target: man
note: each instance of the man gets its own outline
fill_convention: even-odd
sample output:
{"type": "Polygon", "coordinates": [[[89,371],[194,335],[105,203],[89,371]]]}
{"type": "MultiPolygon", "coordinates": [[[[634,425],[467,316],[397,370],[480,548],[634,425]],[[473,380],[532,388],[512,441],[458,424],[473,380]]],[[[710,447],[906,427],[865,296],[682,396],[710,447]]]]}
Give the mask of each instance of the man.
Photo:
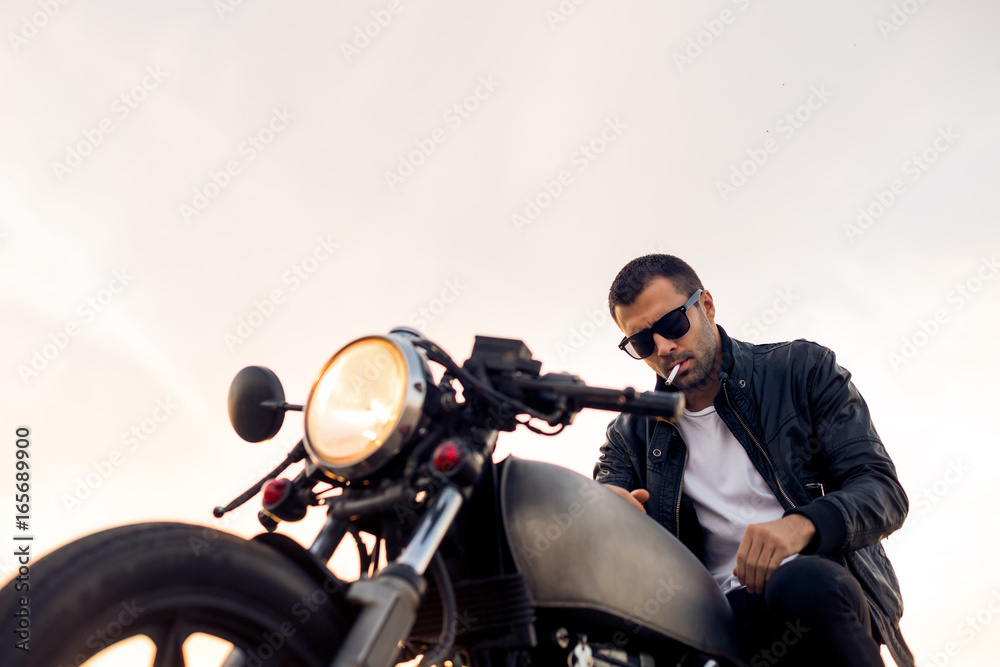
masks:
{"type": "Polygon", "coordinates": [[[742,655],[753,667],[764,664],[865,666],[882,664],[879,643],[885,643],[899,667],[915,664],[897,625],[903,607],[897,579],[879,542],[903,524],[909,502],[897,479],[895,469],[870,420],[867,405],[829,349],[805,340],[759,346],[731,339],[715,321],[714,300],[691,267],[674,256],[658,254],[636,258],[620,271],[609,292],[609,310],[625,336],[620,347],[633,358],[644,360],[657,374],[657,390],[682,390],[686,404],[685,414],[676,427],[666,421],[623,415],[610,422],[594,478],[663,525],[699,557],[722,588],[735,613],[742,655]],[[665,381],[677,367],[671,388],[665,381]]]}

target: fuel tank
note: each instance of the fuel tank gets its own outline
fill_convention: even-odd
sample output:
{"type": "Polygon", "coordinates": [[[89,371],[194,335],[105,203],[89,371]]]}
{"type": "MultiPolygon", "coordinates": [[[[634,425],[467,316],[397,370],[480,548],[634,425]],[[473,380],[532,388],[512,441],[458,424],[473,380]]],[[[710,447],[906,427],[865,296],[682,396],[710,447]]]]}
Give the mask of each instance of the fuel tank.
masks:
{"type": "Polygon", "coordinates": [[[706,653],[740,664],[733,613],[723,593],[707,570],[683,544],[653,520],[598,483],[575,472],[553,464],[509,457],[504,463],[501,485],[501,502],[504,525],[516,566],[525,578],[529,597],[537,608],[587,610],[609,613],[625,620],[628,624],[661,634],[706,653]]]}

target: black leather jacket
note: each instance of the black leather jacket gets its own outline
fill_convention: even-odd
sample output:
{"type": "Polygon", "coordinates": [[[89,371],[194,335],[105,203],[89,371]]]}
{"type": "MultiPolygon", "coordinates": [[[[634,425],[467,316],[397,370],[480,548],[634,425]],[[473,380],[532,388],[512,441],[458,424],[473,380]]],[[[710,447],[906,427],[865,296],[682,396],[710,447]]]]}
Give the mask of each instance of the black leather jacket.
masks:
{"type": "MultiPolygon", "coordinates": [[[[804,552],[829,557],[847,566],[861,584],[882,639],[899,667],[912,667],[915,661],[901,634],[898,623],[903,607],[898,581],[879,541],[903,525],[909,501],[897,478],[895,468],[871,422],[867,405],[830,349],[805,340],[773,344],[755,345],[732,339],[719,327],[724,356],[719,375],[722,384],[714,400],[717,413],[738,440],[787,513],[801,513],[812,520],[818,532],[804,552]]],[[[702,533],[692,503],[682,492],[682,478],[688,451],[677,429],[668,422],[622,414],[610,423],[594,474],[595,480],[629,489],[644,488],[651,494],[646,506],[648,514],[676,536],[702,560],[702,533]]],[[[657,390],[666,390],[664,380],[658,377],[657,390]]]]}

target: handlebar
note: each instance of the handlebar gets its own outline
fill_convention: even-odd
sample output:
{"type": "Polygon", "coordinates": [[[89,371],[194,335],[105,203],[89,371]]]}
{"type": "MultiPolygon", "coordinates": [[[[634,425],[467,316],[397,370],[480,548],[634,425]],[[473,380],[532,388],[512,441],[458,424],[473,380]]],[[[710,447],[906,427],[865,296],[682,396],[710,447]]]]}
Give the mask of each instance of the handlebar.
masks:
{"type": "Polygon", "coordinates": [[[539,398],[544,398],[546,394],[556,394],[568,400],[567,410],[574,414],[585,408],[597,409],[645,416],[660,417],[675,423],[680,419],[683,413],[685,402],[683,393],[676,391],[658,391],[636,392],[635,388],[614,389],[588,386],[575,376],[560,374],[551,374],[539,378],[521,377],[514,379],[517,385],[530,393],[537,394],[539,398]]]}
{"type": "Polygon", "coordinates": [[[589,408],[663,418],[675,423],[682,417],[684,406],[684,395],[678,391],[658,391],[637,393],[634,388],[612,389],[588,386],[580,377],[565,373],[551,373],[540,376],[541,362],[532,358],[531,352],[521,340],[481,336],[476,336],[473,352],[466,365],[474,374],[488,377],[491,384],[503,394],[547,415],[550,424],[569,424],[580,410],[589,408]]]}

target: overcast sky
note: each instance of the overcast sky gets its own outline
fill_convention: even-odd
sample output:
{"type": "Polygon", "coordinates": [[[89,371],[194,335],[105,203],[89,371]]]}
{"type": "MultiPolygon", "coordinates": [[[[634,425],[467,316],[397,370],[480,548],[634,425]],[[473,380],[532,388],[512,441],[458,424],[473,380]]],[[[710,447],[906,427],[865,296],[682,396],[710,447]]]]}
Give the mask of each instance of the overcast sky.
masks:
{"type": "MultiPolygon", "coordinates": [[[[615,349],[620,333],[606,316],[607,286],[624,263],[645,252],[670,252],[692,263],[715,298],[718,322],[734,337],[760,342],[804,337],[832,347],[866,398],[912,503],[907,526],[887,544],[906,602],[903,631],[923,664],[987,665],[1000,653],[1000,576],[995,514],[997,471],[995,327],[1000,319],[998,192],[1000,129],[1000,6],[990,1],[798,3],[787,0],[716,0],[710,3],[590,2],[419,3],[403,0],[281,5],[253,0],[145,3],[10,0],[0,10],[0,306],[4,315],[0,400],[8,454],[20,424],[32,430],[32,528],[41,552],[103,527],[155,518],[214,523],[209,510],[236,495],[281,458],[303,429],[294,414],[273,443],[243,444],[227,424],[226,393],[232,377],[244,365],[266,364],[282,377],[289,401],[303,401],[322,362],[350,339],[401,324],[416,325],[459,359],[467,357],[476,333],[522,338],[548,370],[568,370],[597,385],[652,388],[651,371],[615,349]]],[[[501,450],[590,473],[609,414],[583,414],[561,437],[503,436],[501,450]]],[[[253,502],[223,525],[248,537],[258,530],[253,502]]]]}

